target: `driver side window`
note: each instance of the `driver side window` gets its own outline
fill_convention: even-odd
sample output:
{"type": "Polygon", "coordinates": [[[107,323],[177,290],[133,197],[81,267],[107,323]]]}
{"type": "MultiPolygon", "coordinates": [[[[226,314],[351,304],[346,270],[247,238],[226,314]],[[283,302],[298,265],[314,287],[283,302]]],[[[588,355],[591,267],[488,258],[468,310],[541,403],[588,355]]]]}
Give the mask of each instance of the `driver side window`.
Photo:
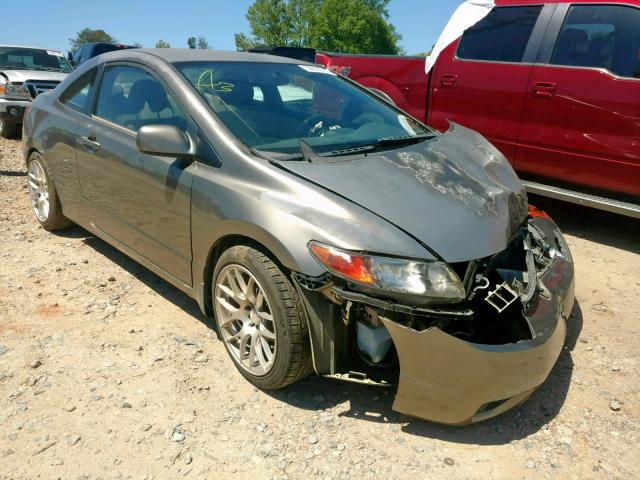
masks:
{"type": "Polygon", "coordinates": [[[95,111],[95,116],[122,127],[135,132],[141,127],[147,125],[173,125],[183,130],[187,128],[186,116],[162,84],[153,76],[143,69],[121,65],[105,68],[95,111]]]}
{"type": "Polygon", "coordinates": [[[60,97],[60,101],[67,106],[79,112],[87,114],[89,109],[90,94],[95,80],[97,70],[94,68],[84,74],[69,87],[65,91],[60,97]]]}

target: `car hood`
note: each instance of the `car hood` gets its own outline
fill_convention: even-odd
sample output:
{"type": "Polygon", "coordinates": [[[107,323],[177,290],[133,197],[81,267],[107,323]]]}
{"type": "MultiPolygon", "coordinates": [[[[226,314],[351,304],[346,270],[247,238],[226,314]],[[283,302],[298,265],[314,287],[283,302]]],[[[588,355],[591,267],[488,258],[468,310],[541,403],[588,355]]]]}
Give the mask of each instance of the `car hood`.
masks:
{"type": "Polygon", "coordinates": [[[513,169],[501,153],[478,133],[453,123],[447,132],[433,139],[405,148],[357,157],[328,158],[318,163],[283,161],[278,164],[293,174],[312,182],[365,208],[406,232],[447,262],[458,262],[486,257],[504,250],[527,215],[527,196],[513,169]]]}
{"type": "Polygon", "coordinates": [[[6,70],[0,69],[0,73],[8,79],[9,82],[22,83],[28,80],[52,81],[56,81],[60,82],[66,78],[68,74],[59,72],[53,72],[41,70],[6,70]]]}

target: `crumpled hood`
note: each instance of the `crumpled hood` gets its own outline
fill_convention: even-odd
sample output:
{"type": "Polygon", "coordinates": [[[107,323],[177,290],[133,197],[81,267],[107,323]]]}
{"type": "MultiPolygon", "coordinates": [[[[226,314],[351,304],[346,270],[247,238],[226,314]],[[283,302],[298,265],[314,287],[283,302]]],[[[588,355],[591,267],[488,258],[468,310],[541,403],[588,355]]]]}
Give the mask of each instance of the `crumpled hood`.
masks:
{"type": "Polygon", "coordinates": [[[61,82],[67,77],[67,73],[45,71],[41,70],[6,70],[0,69],[0,74],[6,77],[11,82],[22,83],[28,80],[53,81],[61,82]]]}
{"type": "Polygon", "coordinates": [[[486,257],[502,251],[527,216],[527,196],[513,169],[501,153],[478,133],[453,123],[450,129],[443,135],[409,147],[372,154],[354,159],[337,158],[323,163],[279,162],[283,168],[344,197],[382,217],[414,237],[448,262],[464,261],[486,257]]]}

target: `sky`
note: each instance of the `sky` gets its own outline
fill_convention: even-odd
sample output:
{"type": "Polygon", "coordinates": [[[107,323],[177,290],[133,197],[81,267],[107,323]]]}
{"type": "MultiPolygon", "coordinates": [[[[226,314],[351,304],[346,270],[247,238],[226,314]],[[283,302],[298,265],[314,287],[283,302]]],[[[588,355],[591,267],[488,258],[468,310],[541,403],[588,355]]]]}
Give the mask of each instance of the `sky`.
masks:
{"type": "MultiPolygon", "coordinates": [[[[251,0],[126,0],[29,0],[27,10],[21,8],[16,14],[7,14],[7,7],[0,15],[0,44],[14,44],[69,51],[69,39],[85,27],[104,30],[122,43],[131,44],[137,41],[145,47],[153,47],[160,38],[168,42],[174,47],[187,47],[187,37],[204,35],[212,48],[223,50],[235,50],[234,33],[243,32],[249,34],[250,28],[245,16],[251,0]]],[[[409,55],[430,49],[453,12],[463,0],[391,0],[389,7],[390,20],[403,37],[401,44],[409,55]]]]}

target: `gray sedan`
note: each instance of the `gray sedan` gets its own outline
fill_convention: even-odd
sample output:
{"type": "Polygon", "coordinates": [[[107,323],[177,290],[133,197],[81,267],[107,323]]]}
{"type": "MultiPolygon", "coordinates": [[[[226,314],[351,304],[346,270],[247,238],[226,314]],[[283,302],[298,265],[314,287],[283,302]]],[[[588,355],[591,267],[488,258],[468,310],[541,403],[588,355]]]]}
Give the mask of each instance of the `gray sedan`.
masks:
{"type": "Polygon", "coordinates": [[[446,424],[464,424],[493,417],[524,401],[546,379],[563,346],[566,321],[574,305],[572,257],[560,231],[546,214],[529,206],[521,183],[501,153],[477,133],[455,124],[441,135],[360,86],[315,65],[258,54],[166,49],[122,51],[105,54],[82,65],[53,91],[36,98],[25,119],[23,144],[33,211],[45,230],[57,230],[75,223],[107,241],[198,301],[203,314],[216,319],[218,333],[239,372],[258,388],[279,389],[311,374],[397,389],[394,410],[446,424]]]}

